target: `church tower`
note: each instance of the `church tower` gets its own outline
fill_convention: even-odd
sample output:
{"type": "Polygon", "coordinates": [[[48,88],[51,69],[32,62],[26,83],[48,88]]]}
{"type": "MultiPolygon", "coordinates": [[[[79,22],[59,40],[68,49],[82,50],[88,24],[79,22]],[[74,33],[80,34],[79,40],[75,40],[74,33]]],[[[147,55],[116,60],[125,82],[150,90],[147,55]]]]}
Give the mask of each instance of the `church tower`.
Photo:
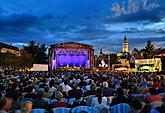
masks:
{"type": "Polygon", "coordinates": [[[125,52],[129,52],[128,49],[128,44],[126,36],[124,36],[123,44],[122,48],[122,52],[125,53],[125,52]]]}

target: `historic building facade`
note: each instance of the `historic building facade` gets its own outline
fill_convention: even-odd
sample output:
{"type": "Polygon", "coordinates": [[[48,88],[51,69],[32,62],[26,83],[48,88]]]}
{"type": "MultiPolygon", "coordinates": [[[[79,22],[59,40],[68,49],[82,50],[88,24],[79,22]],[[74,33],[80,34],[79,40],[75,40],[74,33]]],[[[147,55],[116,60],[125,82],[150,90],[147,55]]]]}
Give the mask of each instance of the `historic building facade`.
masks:
{"type": "Polygon", "coordinates": [[[20,52],[18,48],[10,45],[8,45],[4,43],[1,43],[0,41],[0,52],[4,53],[8,53],[6,52],[11,53],[15,55],[18,56],[20,55],[20,52]]]}

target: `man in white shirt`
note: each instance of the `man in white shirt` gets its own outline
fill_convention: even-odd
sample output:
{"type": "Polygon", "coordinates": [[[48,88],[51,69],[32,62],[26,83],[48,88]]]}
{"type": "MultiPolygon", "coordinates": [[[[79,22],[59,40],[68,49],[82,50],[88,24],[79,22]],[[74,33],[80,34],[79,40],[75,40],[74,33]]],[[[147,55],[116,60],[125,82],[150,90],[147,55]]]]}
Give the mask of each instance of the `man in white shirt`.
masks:
{"type": "Polygon", "coordinates": [[[64,92],[67,92],[72,89],[68,84],[68,80],[64,80],[64,82],[60,84],[62,87],[64,92]]]}

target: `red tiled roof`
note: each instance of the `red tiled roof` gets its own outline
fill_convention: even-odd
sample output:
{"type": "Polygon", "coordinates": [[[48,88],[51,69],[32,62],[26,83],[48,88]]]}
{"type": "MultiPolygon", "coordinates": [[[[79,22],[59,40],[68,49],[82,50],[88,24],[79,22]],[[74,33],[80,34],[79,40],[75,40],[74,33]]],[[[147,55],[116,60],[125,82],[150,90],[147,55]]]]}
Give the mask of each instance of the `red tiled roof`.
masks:
{"type": "Polygon", "coordinates": [[[140,55],[142,54],[134,54],[132,55],[136,58],[134,59],[142,59],[144,58],[140,55]]]}

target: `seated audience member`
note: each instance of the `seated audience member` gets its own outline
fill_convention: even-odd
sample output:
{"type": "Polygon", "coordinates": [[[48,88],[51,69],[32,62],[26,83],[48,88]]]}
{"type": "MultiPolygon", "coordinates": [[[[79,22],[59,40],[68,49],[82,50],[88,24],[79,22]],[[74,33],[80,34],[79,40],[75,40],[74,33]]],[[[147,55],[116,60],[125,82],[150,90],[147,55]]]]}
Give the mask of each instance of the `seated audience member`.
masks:
{"type": "Polygon", "coordinates": [[[1,96],[5,95],[5,88],[1,83],[0,85],[0,94],[1,96]]]}
{"type": "Polygon", "coordinates": [[[60,85],[57,87],[57,91],[59,91],[63,94],[63,98],[68,98],[68,92],[63,91],[63,89],[62,85],[60,85]]]}
{"type": "Polygon", "coordinates": [[[11,102],[8,98],[4,97],[5,98],[1,98],[0,101],[0,113],[7,113],[9,110],[11,106],[11,102]]]}
{"type": "Polygon", "coordinates": [[[151,108],[152,109],[151,105],[147,104],[143,107],[143,108],[140,113],[150,113],[151,108]]]}
{"type": "Polygon", "coordinates": [[[12,97],[13,101],[12,101],[10,110],[19,110],[21,106],[21,94],[17,93],[14,93],[12,97]]]}
{"type": "Polygon", "coordinates": [[[21,106],[21,113],[31,113],[33,104],[31,101],[24,101],[21,106]]]}
{"type": "Polygon", "coordinates": [[[67,79],[65,80],[64,81],[62,84],[60,84],[62,87],[64,92],[68,93],[68,91],[72,89],[68,84],[68,80],[67,79]]]}
{"type": "Polygon", "coordinates": [[[82,97],[82,93],[81,92],[77,92],[76,96],[75,94],[75,99],[77,100],[74,100],[72,105],[70,106],[73,107],[81,106],[85,105],[85,101],[83,100],[84,99],[80,97],[82,97]]]}
{"type": "Polygon", "coordinates": [[[68,91],[68,97],[71,98],[75,98],[77,94],[78,95],[82,95],[82,90],[80,89],[78,89],[77,83],[74,83],[73,85],[73,89],[68,91]]]}
{"type": "Polygon", "coordinates": [[[156,108],[156,110],[160,112],[161,113],[165,113],[165,97],[163,98],[162,99],[162,100],[164,104],[161,106],[156,108]]]}
{"type": "Polygon", "coordinates": [[[104,106],[108,105],[107,97],[103,97],[102,94],[102,90],[100,89],[98,89],[96,93],[96,96],[98,97],[94,97],[92,100],[91,107],[100,106],[98,105],[104,106]]]}
{"type": "Polygon", "coordinates": [[[132,110],[128,113],[140,113],[142,109],[142,105],[141,101],[140,101],[137,99],[136,99],[131,102],[132,110]]]}
{"type": "Polygon", "coordinates": [[[96,95],[96,84],[94,83],[92,83],[90,87],[90,90],[86,90],[88,91],[84,94],[84,96],[95,95],[96,95]]]}
{"type": "Polygon", "coordinates": [[[153,85],[152,83],[151,87],[156,89],[160,87],[160,76],[156,76],[153,80],[153,85]]]}
{"type": "Polygon", "coordinates": [[[43,95],[43,91],[38,91],[36,97],[36,98],[33,104],[33,108],[39,108],[48,110],[49,108],[49,106],[47,102],[45,100],[44,102],[43,95]]]}
{"type": "Polygon", "coordinates": [[[50,96],[49,91],[49,87],[45,87],[44,90],[43,94],[44,92],[43,97],[45,98],[49,98],[50,96]]]}
{"type": "Polygon", "coordinates": [[[156,89],[154,88],[150,88],[149,90],[150,94],[147,99],[147,100],[150,104],[150,102],[158,101],[162,101],[162,97],[159,95],[158,94],[156,89]]]}
{"type": "Polygon", "coordinates": [[[56,101],[51,103],[52,105],[52,107],[67,107],[67,103],[62,101],[63,95],[60,91],[56,91],[58,92],[54,92],[54,94],[53,94],[55,99],[58,101],[56,101]]]}
{"type": "Polygon", "coordinates": [[[103,82],[103,86],[102,90],[103,92],[103,96],[109,97],[107,96],[113,96],[115,92],[116,91],[112,88],[108,88],[108,83],[107,82],[103,82]]]}
{"type": "Polygon", "coordinates": [[[26,94],[25,92],[24,98],[36,99],[36,95],[33,91],[34,87],[32,86],[28,86],[26,89],[26,94]]]}
{"type": "Polygon", "coordinates": [[[158,94],[161,93],[165,93],[165,80],[162,80],[160,84],[160,86],[157,90],[158,94]]]}
{"type": "Polygon", "coordinates": [[[43,83],[39,85],[39,88],[43,88],[48,86],[47,82],[48,82],[47,78],[44,78],[43,81],[43,83]]]}
{"type": "Polygon", "coordinates": [[[135,95],[140,94],[140,90],[139,86],[133,86],[130,91],[129,93],[132,95],[135,95]]]}
{"type": "Polygon", "coordinates": [[[121,88],[117,88],[116,93],[116,97],[112,99],[112,101],[111,106],[122,103],[127,103],[127,99],[124,95],[123,89],[121,88]]]}

